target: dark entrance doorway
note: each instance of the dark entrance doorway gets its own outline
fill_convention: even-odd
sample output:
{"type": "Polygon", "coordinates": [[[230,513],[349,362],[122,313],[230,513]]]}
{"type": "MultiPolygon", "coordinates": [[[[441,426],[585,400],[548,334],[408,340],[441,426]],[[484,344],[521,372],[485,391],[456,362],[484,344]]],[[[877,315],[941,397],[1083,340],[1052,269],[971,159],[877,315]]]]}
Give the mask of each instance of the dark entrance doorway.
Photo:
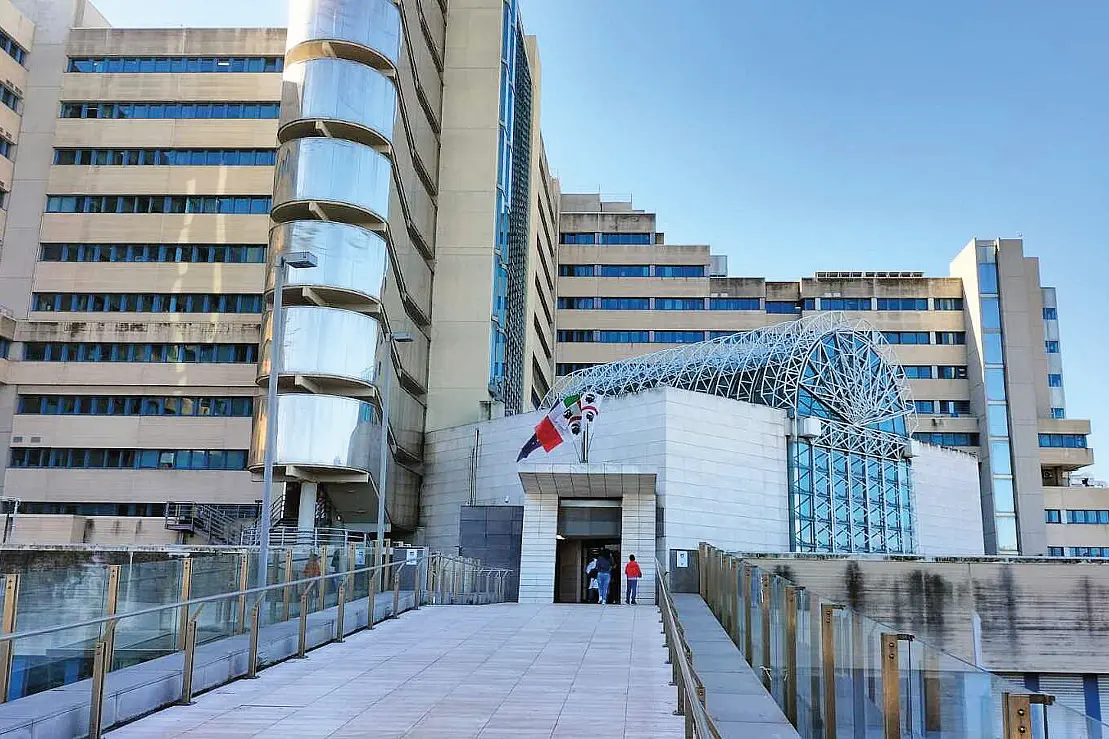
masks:
{"type": "Polygon", "coordinates": [[[607,550],[613,565],[607,603],[620,603],[620,571],[621,501],[617,498],[563,498],[559,503],[555,572],[555,603],[597,603],[597,593],[589,590],[589,579],[586,574],[586,566],[603,549],[607,550]]]}

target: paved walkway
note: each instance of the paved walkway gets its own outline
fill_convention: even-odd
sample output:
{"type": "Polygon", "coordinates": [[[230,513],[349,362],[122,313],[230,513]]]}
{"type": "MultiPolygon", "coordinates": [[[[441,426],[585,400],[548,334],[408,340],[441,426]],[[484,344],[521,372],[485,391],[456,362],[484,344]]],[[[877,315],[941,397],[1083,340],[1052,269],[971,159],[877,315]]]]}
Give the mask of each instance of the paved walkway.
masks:
{"type": "Polygon", "coordinates": [[[380,739],[551,737],[675,739],[683,736],[683,719],[670,715],[677,700],[670,679],[657,608],[646,606],[530,605],[505,604],[488,606],[446,606],[426,607],[309,653],[308,659],[289,661],[260,672],[258,680],[239,680],[200,696],[193,706],[174,706],[109,733],[112,739],[168,737],[233,737],[264,736],[268,738],[369,737],[380,739]]]}

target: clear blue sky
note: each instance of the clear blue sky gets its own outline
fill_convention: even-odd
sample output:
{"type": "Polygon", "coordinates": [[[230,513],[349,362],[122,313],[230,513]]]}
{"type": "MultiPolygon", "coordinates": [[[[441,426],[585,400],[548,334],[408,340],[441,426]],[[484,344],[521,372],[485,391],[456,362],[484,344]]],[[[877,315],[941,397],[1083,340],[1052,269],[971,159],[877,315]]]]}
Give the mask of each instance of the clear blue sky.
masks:
{"type": "MultiPolygon", "coordinates": [[[[670,243],[706,243],[729,256],[731,274],[791,279],[828,269],[906,269],[946,276],[950,259],[970,238],[1024,235],[1026,253],[1041,257],[1042,281],[1059,288],[1068,413],[1093,419],[1103,455],[1109,455],[1109,400],[1101,380],[1109,335],[1103,300],[1109,300],[1109,57],[1104,53],[1109,7],[1103,0],[937,0],[930,2],[814,2],[810,0],[705,0],[683,3],[655,0],[521,0],[526,30],[538,36],[543,67],[542,124],[552,166],[566,189],[634,194],[638,206],[657,211],[670,243]]],[[[284,0],[198,0],[176,4],[147,0],[100,0],[96,3],[115,25],[282,25],[284,0]]]]}

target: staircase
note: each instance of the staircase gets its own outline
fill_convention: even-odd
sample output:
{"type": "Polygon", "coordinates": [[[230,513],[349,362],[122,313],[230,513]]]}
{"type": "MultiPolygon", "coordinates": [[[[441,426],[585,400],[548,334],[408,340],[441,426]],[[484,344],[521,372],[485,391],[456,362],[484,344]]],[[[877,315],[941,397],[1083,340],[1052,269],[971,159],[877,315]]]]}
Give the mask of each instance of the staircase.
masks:
{"type": "Polygon", "coordinates": [[[185,533],[194,536],[204,537],[209,544],[220,545],[239,545],[243,530],[253,525],[259,515],[259,508],[255,505],[218,505],[198,503],[180,503],[170,502],[166,504],[165,525],[166,529],[185,533]]]}

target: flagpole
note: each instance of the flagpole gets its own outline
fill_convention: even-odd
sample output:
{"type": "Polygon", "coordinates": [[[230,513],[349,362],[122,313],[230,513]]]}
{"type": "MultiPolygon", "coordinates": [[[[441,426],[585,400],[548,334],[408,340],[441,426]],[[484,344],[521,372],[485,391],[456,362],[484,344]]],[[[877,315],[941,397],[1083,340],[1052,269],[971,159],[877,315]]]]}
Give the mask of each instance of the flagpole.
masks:
{"type": "Polygon", "coordinates": [[[583,464],[588,463],[588,459],[590,435],[590,428],[591,424],[584,422],[582,432],[582,447],[581,460],[583,464]]]}

